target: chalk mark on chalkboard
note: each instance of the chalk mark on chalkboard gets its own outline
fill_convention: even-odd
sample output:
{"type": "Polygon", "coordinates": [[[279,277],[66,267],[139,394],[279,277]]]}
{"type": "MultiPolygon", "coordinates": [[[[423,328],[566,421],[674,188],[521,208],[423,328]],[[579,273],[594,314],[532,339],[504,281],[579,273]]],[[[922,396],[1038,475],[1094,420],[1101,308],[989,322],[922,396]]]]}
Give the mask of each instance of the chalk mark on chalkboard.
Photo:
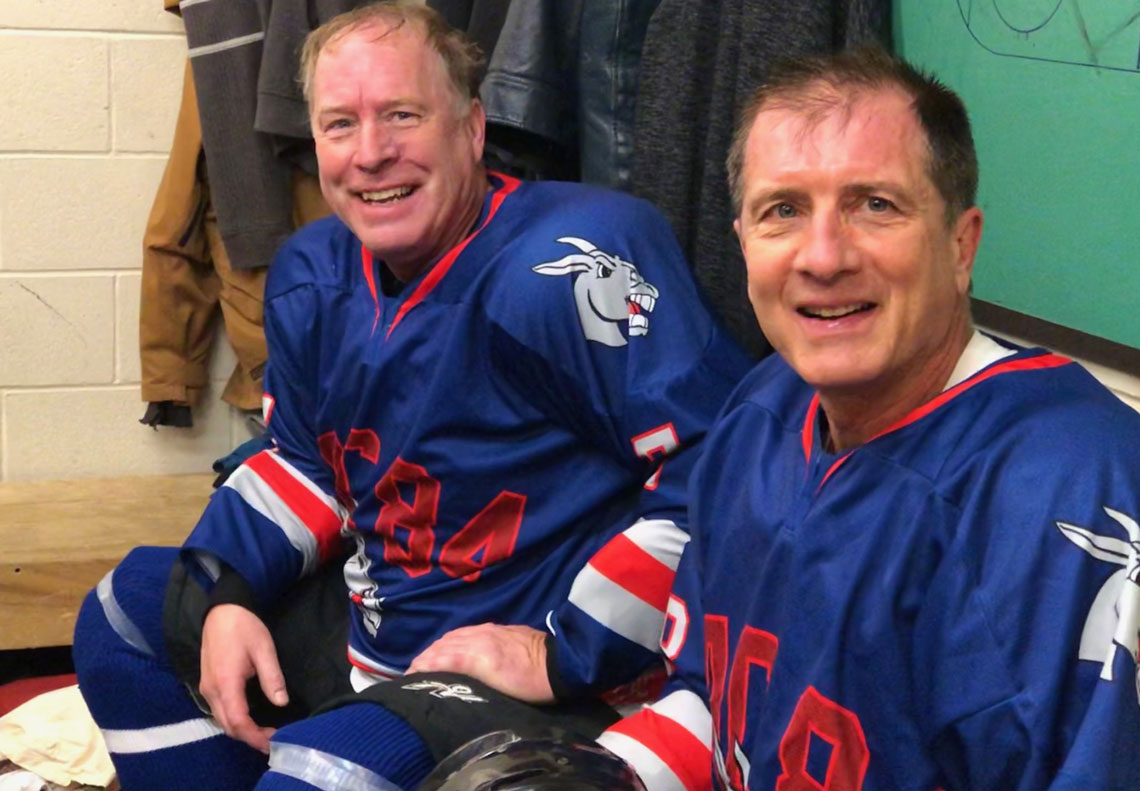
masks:
{"type": "MultiPolygon", "coordinates": [[[[1135,11],[1096,40],[1091,36],[1078,0],[1068,0],[1073,12],[1073,37],[1081,43],[1070,38],[1070,47],[1081,48],[1067,56],[1050,57],[1003,50],[1007,47],[1019,48],[1032,47],[1028,42],[1032,34],[1037,33],[1053,22],[1064,0],[1057,0],[1052,9],[1048,9],[1049,0],[1045,0],[1046,4],[1031,20],[1024,19],[1027,9],[1007,9],[1004,13],[998,4],[1010,0],[989,0],[989,4],[982,2],[976,10],[974,0],[956,0],[962,20],[971,36],[984,49],[994,55],[1032,61],[1131,73],[1140,73],[1140,46],[1137,47],[1136,65],[1115,65],[1105,62],[1102,56],[1108,43],[1132,27],[1140,18],[1140,10],[1135,11]],[[1017,37],[1014,41],[1005,41],[1000,49],[985,42],[981,34],[988,30],[992,39],[994,30],[1005,30],[1017,37]],[[987,4],[993,11],[987,14],[987,4]]],[[[1119,64],[1120,52],[1111,57],[1119,64]]]]}
{"type": "Polygon", "coordinates": [[[1078,28],[1081,39],[1085,46],[1087,53],[1093,64],[1098,64],[1097,48],[1093,44],[1089,36],[1086,23],[1080,9],[1080,4],[1075,0],[1070,0],[1072,5],[1078,28]]]}
{"type": "Polygon", "coordinates": [[[1038,31],[1048,24],[1061,6],[1062,0],[1058,0],[1051,11],[1048,14],[1040,23],[1032,27],[1019,27],[1009,20],[1002,12],[997,0],[993,0],[994,9],[998,16],[1004,24],[1012,30],[1019,33],[1026,34],[1038,31]]]}
{"type": "MultiPolygon", "coordinates": [[[[1089,56],[1095,65],[1098,59],[1098,53],[1115,37],[1126,30],[1140,18],[1140,11],[1134,12],[1130,18],[1119,24],[1102,38],[1099,42],[1095,43],[1090,39],[1084,17],[1081,12],[1078,0],[1071,0],[1081,36],[1087,48],[1089,56]]],[[[1140,50],[1138,50],[1138,64],[1140,64],[1140,50]]]]}

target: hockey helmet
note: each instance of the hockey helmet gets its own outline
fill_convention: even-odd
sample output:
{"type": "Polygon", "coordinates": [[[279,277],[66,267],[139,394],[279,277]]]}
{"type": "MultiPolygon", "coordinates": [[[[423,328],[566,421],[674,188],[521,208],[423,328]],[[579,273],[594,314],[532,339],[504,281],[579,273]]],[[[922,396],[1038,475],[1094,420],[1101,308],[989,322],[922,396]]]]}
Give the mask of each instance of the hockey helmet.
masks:
{"type": "Polygon", "coordinates": [[[469,742],[444,759],[419,787],[416,791],[644,791],[642,784],[632,769],[622,760],[595,743],[565,732],[557,732],[535,737],[523,737],[512,731],[497,731],[469,742]]]}

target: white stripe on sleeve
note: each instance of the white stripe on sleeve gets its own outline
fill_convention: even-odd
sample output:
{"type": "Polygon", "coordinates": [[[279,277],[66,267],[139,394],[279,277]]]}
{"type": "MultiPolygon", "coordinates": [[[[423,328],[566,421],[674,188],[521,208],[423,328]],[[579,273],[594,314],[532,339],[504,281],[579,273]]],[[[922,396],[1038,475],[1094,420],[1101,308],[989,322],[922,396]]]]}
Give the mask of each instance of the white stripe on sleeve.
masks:
{"type": "Polygon", "coordinates": [[[664,619],[664,612],[650,605],[596,570],[588,564],[576,577],[568,597],[569,601],[607,628],[655,653],[659,652],[659,645],[664,619]]]}

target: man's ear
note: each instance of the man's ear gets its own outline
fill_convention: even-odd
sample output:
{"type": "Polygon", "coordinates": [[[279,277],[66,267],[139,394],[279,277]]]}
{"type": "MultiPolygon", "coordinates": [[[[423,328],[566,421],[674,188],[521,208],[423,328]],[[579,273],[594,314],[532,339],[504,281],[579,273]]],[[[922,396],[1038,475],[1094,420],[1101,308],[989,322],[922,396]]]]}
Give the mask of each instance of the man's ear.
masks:
{"type": "Polygon", "coordinates": [[[955,222],[953,231],[955,254],[955,281],[960,294],[968,293],[972,276],[972,270],[979,245],[983,227],[983,215],[980,209],[975,206],[964,211],[955,222]]]}
{"type": "Polygon", "coordinates": [[[468,126],[468,131],[471,137],[473,149],[474,161],[478,162],[482,161],[485,139],[485,132],[486,128],[485,111],[479,99],[472,99],[465,122],[468,126]]]}

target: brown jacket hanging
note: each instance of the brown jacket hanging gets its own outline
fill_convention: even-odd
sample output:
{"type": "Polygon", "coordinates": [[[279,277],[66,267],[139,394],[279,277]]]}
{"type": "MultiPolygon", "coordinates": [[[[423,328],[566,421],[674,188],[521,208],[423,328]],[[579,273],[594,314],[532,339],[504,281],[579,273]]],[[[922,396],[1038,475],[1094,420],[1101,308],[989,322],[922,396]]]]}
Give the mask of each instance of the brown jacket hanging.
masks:
{"type": "MultiPolygon", "coordinates": [[[[183,93],[170,156],[150,214],[144,234],[140,318],[141,396],[147,402],[172,402],[189,407],[198,404],[208,377],[208,359],[213,333],[212,321],[220,305],[227,337],[238,361],[221,398],[242,409],[258,409],[261,397],[261,373],[267,356],[261,315],[266,269],[233,270],[220,237],[210,196],[196,96],[188,64],[184,80],[183,93]]],[[[296,226],[329,214],[315,178],[296,170],[293,179],[293,221],[296,226]]]]}

